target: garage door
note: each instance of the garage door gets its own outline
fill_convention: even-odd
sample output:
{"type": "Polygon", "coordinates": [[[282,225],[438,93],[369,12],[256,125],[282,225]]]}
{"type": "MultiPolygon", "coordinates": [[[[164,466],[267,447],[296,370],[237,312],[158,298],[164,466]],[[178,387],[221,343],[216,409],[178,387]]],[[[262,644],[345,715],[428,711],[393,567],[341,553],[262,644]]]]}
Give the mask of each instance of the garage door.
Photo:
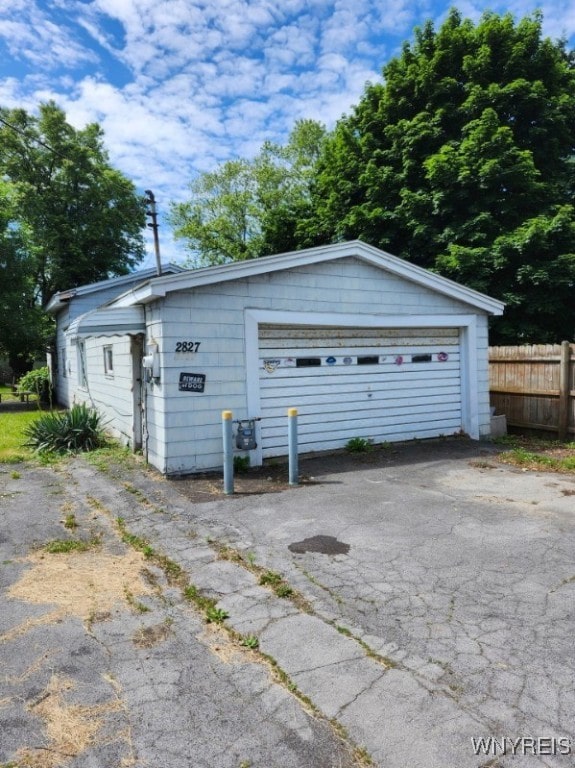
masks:
{"type": "Polygon", "coordinates": [[[462,411],[459,332],[457,328],[391,329],[259,325],[259,364],[262,453],[264,457],[283,455],[287,452],[287,407],[298,408],[298,432],[300,452],[342,448],[351,438],[360,437],[379,442],[431,437],[459,432],[462,426],[462,411]]]}

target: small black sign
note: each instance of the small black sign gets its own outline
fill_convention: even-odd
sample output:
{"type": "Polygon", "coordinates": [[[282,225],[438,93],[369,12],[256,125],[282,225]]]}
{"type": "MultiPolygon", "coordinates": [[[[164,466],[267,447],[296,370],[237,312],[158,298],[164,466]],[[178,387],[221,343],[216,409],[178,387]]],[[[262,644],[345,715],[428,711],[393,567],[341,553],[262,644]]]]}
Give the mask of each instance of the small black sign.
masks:
{"type": "Polygon", "coordinates": [[[179,391],[196,392],[204,392],[206,378],[205,374],[191,373],[187,373],[181,372],[179,379],[179,391]]]}

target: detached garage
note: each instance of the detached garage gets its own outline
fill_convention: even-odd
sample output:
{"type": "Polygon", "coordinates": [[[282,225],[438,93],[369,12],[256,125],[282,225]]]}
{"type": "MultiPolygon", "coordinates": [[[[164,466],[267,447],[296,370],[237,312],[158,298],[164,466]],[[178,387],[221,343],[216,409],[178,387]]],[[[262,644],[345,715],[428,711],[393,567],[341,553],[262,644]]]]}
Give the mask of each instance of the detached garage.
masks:
{"type": "Polygon", "coordinates": [[[132,361],[133,425],[133,446],[141,445],[150,463],[166,474],[200,471],[221,466],[221,410],[233,410],[234,419],[256,418],[257,447],[249,452],[252,465],[287,453],[287,408],[297,407],[301,452],[342,448],[350,438],[364,437],[377,443],[464,433],[476,439],[490,434],[488,378],[488,316],[502,314],[502,303],[357,241],[148,279],[103,307],[82,317],[65,332],[65,344],[91,350],[74,397],[110,412],[109,403],[99,403],[90,392],[114,392],[113,372],[104,365],[116,345],[146,359],[132,361]],[[130,308],[130,331],[114,326],[114,319],[130,308]]]}

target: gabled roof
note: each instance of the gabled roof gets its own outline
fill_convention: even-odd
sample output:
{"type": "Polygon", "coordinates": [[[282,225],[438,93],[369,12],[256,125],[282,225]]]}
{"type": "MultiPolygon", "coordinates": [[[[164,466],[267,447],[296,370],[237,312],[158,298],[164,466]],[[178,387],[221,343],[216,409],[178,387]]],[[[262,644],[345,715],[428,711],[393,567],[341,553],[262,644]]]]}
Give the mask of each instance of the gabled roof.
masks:
{"type": "MultiPolygon", "coordinates": [[[[156,275],[157,271],[155,267],[137,271],[124,275],[62,291],[54,294],[45,307],[45,311],[50,314],[56,314],[70,301],[74,298],[102,291],[106,291],[110,288],[117,287],[119,293],[129,285],[135,282],[143,282],[156,275]]],[[[171,275],[181,273],[187,270],[179,265],[169,263],[161,266],[163,275],[171,275]]]]}
{"type": "Polygon", "coordinates": [[[180,274],[162,276],[150,279],[137,285],[110,303],[116,306],[128,306],[148,303],[173,292],[188,290],[207,285],[248,278],[254,276],[345,258],[354,257],[394,275],[493,315],[501,315],[505,307],[502,302],[466,287],[360,241],[356,240],[347,242],[323,246],[212,267],[189,270],[180,274]]]}

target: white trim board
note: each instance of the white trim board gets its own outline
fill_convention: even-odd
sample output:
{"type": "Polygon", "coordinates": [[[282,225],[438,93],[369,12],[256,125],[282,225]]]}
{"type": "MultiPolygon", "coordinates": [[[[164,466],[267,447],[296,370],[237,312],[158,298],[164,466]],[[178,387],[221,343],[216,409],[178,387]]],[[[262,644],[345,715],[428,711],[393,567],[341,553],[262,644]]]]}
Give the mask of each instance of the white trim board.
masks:
{"type": "Polygon", "coordinates": [[[206,268],[193,270],[174,276],[165,276],[149,280],[133,288],[115,300],[115,306],[128,306],[138,303],[147,303],[173,292],[192,289],[208,285],[247,278],[254,276],[346,258],[357,258],[389,273],[493,315],[501,315],[505,307],[502,302],[473,290],[360,241],[356,240],[348,242],[329,245],[206,268]]]}

